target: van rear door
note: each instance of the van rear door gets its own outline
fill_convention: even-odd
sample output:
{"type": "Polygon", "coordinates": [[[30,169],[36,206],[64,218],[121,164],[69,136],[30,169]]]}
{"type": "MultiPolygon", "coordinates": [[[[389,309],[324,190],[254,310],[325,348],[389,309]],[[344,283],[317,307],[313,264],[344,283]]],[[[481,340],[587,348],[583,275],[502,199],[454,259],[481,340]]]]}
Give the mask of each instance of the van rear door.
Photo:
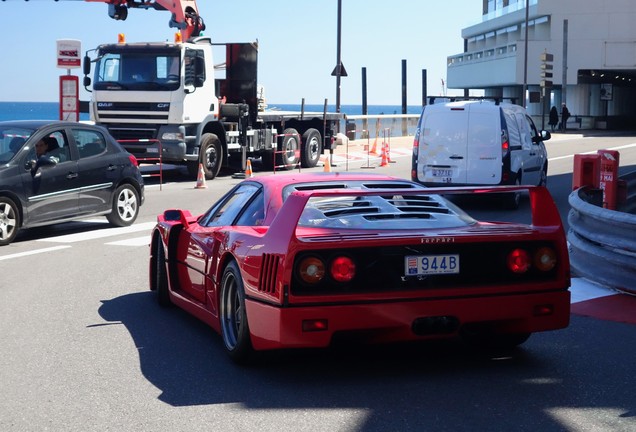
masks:
{"type": "Polygon", "coordinates": [[[470,109],[467,138],[466,184],[489,185],[501,183],[502,169],[502,113],[499,107],[488,104],[472,104],[470,109]]]}
{"type": "Polygon", "coordinates": [[[419,181],[426,184],[443,183],[462,184],[466,183],[466,150],[469,115],[467,107],[463,105],[446,104],[442,106],[432,106],[425,108],[420,127],[417,175],[419,181]]]}

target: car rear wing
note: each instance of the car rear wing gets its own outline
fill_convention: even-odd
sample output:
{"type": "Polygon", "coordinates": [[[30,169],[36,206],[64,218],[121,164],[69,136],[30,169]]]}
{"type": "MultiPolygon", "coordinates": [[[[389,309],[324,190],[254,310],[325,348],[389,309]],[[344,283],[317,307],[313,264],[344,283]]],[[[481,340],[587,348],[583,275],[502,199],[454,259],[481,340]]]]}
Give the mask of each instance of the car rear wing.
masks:
{"type": "Polygon", "coordinates": [[[529,195],[531,215],[531,227],[564,233],[560,215],[552,197],[546,187],[534,186],[493,186],[491,187],[457,187],[422,189],[387,188],[383,189],[329,189],[294,191],[287,198],[270,227],[269,233],[275,233],[272,237],[273,242],[281,242],[281,246],[288,245],[295,235],[302,214],[311,198],[320,197],[327,197],[337,199],[377,196],[388,196],[392,195],[405,197],[414,196],[452,196],[469,194],[474,197],[478,195],[487,195],[527,191],[529,195]]]}

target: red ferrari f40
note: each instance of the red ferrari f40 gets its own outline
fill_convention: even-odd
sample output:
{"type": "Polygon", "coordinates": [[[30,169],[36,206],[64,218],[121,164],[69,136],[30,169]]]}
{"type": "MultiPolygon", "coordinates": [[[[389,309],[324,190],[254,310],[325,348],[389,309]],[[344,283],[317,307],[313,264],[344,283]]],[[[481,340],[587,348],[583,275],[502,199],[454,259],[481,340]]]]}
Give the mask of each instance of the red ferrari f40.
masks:
{"type": "Polygon", "coordinates": [[[511,348],[526,341],[531,333],[566,328],[570,313],[570,273],[567,246],[561,219],[553,200],[545,187],[427,188],[410,181],[384,175],[345,173],[302,173],[261,176],[244,180],[229,191],[205,213],[196,217],[184,210],[169,209],[159,216],[151,238],[149,268],[150,289],[156,291],[160,305],[174,304],[207,323],[222,336],[225,350],[236,363],[246,361],[254,351],[302,347],[328,347],[339,335],[369,343],[378,343],[460,337],[472,343],[511,348]],[[532,213],[530,222],[490,222],[475,220],[446,197],[459,194],[515,193],[527,188],[532,213]]]}

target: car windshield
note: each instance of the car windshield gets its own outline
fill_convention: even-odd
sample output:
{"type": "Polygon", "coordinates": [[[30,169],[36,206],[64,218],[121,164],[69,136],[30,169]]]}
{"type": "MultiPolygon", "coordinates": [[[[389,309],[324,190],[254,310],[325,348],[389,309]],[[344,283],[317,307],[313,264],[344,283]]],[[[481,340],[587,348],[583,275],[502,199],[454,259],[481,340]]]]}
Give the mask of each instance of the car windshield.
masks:
{"type": "Polygon", "coordinates": [[[342,229],[358,229],[381,230],[416,229],[444,228],[464,226],[475,223],[475,220],[453,204],[439,195],[425,194],[397,194],[394,189],[424,189],[410,182],[360,181],[354,182],[299,184],[289,186],[282,191],[284,200],[294,191],[341,189],[356,190],[376,190],[378,195],[358,196],[311,197],[301,215],[298,227],[316,227],[342,229]],[[385,193],[389,188],[392,193],[385,193]]]}
{"type": "Polygon", "coordinates": [[[13,158],[23,146],[27,139],[33,134],[34,130],[25,128],[15,127],[5,127],[0,129],[0,163],[4,164],[12,160],[13,158]]]}
{"type": "Polygon", "coordinates": [[[129,52],[113,52],[103,53],[97,63],[93,87],[97,90],[135,90],[156,91],[175,90],[179,88],[180,82],[180,59],[177,52],[154,51],[149,49],[145,51],[133,50],[129,52]]]}

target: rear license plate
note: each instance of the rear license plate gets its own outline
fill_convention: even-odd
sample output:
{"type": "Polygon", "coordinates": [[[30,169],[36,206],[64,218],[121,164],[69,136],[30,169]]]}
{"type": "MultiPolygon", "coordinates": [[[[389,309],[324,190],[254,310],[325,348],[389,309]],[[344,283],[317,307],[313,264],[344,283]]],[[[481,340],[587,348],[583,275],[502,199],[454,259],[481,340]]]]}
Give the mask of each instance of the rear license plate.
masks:
{"type": "Polygon", "coordinates": [[[408,276],[426,275],[443,274],[458,274],[460,269],[460,264],[459,255],[455,254],[448,255],[431,255],[405,256],[405,275],[408,276]]]}
{"type": "Polygon", "coordinates": [[[432,176],[435,177],[452,177],[452,169],[438,169],[434,168],[433,170],[432,168],[432,176]]]}

